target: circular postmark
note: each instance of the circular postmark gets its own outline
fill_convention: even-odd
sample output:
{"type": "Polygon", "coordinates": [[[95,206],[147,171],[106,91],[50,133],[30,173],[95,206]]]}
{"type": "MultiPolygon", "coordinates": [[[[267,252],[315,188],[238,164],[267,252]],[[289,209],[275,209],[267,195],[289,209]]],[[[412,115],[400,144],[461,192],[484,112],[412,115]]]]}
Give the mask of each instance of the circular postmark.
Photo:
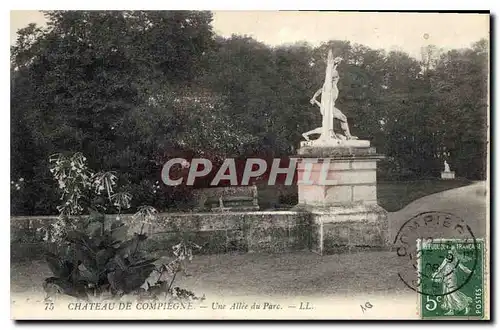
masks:
{"type": "Polygon", "coordinates": [[[451,213],[430,211],[418,214],[404,223],[396,235],[393,243],[398,258],[406,259],[406,264],[399,270],[398,275],[402,282],[411,289],[423,295],[440,296],[448,295],[459,290],[467,284],[472,277],[478,263],[478,245],[471,229],[463,219],[451,213]]]}

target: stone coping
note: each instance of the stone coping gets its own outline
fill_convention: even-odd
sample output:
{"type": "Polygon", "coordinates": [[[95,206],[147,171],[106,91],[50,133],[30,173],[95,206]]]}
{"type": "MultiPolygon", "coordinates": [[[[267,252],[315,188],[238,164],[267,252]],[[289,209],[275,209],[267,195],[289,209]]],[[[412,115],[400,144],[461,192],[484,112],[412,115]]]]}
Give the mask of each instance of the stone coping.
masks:
{"type": "Polygon", "coordinates": [[[302,155],[292,156],[289,158],[294,159],[298,162],[309,159],[317,159],[317,163],[323,163],[327,159],[331,160],[348,161],[377,161],[382,160],[386,158],[385,156],[380,154],[364,155],[327,155],[325,154],[321,155],[302,155]]]}
{"type": "MultiPolygon", "coordinates": [[[[212,212],[168,212],[158,213],[157,217],[160,218],[164,217],[195,216],[208,216],[225,215],[229,214],[234,215],[292,215],[301,213],[305,212],[300,210],[294,211],[277,210],[275,211],[242,211],[220,212],[216,211],[212,212]]],[[[28,216],[11,216],[11,221],[35,220],[54,220],[58,218],[58,215],[41,216],[35,215],[30,215],[28,216]]],[[[133,214],[105,214],[105,217],[115,217],[119,216],[121,217],[128,218],[133,217],[133,214]]],[[[74,216],[77,217],[88,217],[89,215],[74,216]]]]}
{"type": "Polygon", "coordinates": [[[376,203],[372,203],[368,204],[360,202],[354,202],[350,203],[346,203],[337,205],[321,205],[299,204],[294,207],[294,210],[299,213],[304,212],[304,213],[321,214],[335,214],[339,215],[346,214],[358,213],[369,212],[387,212],[386,210],[376,203]]]}
{"type": "Polygon", "coordinates": [[[318,140],[301,141],[300,144],[301,148],[304,147],[370,147],[370,140],[346,140],[332,139],[326,140],[316,139],[318,140]]]}

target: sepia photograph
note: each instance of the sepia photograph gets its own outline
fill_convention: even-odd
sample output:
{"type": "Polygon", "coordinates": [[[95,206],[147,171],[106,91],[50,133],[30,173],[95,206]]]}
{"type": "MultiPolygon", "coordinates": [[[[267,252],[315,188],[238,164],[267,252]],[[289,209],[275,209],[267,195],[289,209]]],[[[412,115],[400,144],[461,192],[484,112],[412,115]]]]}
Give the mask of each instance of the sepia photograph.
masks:
{"type": "Polygon", "coordinates": [[[490,11],[458,12],[297,11],[120,10],[12,10],[10,16],[10,318],[18,320],[490,320],[490,11]]]}

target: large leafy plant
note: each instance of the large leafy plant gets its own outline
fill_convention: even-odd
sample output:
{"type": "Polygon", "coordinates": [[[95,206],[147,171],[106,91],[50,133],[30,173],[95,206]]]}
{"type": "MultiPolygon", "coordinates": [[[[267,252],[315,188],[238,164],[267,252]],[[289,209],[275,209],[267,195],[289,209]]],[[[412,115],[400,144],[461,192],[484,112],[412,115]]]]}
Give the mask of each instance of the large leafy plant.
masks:
{"type": "Polygon", "coordinates": [[[120,216],[109,221],[101,211],[113,206],[119,212],[130,207],[131,194],[124,192],[114,192],[117,179],[115,174],[111,172],[92,173],[87,169],[83,155],[77,154],[70,157],[59,155],[52,158],[53,166],[51,170],[62,191],[63,204],[59,208],[60,216],[53,229],[52,240],[57,242],[57,252],[46,252],[46,259],[53,275],[45,280],[44,285],[48,300],[58,293],[84,299],[93,299],[118,298],[128,294],[139,294],[141,298],[157,299],[161,296],[179,299],[200,299],[191,292],[173,286],[177,273],[182,270],[182,261],[192,256],[192,247],[182,242],[173,247],[174,259],[166,264],[160,264],[141,246],[148,236],[144,233],[144,226],[157,220],[157,210],[149,206],[141,206],[133,218],[141,224],[139,232],[129,236],[129,227],[122,222],[120,216]],[[91,214],[87,217],[76,217],[84,208],[85,203],[91,214]],[[104,194],[105,200],[98,198],[104,194]]]}
{"type": "Polygon", "coordinates": [[[93,216],[84,227],[84,230],[67,231],[59,254],[47,253],[47,262],[54,275],[46,280],[46,288],[50,287],[55,288],[58,292],[81,298],[109,296],[113,297],[134,292],[142,285],[156,267],[153,263],[155,259],[150,258],[139,246],[141,242],[146,239],[146,234],[134,234],[132,238],[126,239],[128,228],[119,221],[114,221],[107,227],[103,216],[93,216]]]}

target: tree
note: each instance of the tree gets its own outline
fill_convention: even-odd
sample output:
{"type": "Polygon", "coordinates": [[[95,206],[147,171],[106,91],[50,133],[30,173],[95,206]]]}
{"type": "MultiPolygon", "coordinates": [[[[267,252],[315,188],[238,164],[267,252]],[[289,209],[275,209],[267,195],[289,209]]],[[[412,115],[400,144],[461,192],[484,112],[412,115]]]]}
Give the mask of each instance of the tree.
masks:
{"type": "MultiPolygon", "coordinates": [[[[126,166],[129,172],[142,173],[142,177],[152,175],[151,153],[158,145],[156,139],[143,139],[157,119],[153,111],[142,112],[150,99],[167,88],[172,95],[182,85],[189,85],[196,75],[204,71],[203,54],[212,44],[211,12],[76,11],[50,11],[45,13],[49,24],[45,30],[32,25],[20,31],[18,41],[12,49],[12,66],[15,71],[12,94],[12,111],[18,130],[13,136],[13,147],[25,144],[33,145],[37,153],[31,153],[29,149],[13,149],[13,158],[18,162],[12,170],[32,181],[47,181],[48,174],[46,156],[56,152],[82,152],[88,155],[90,166],[117,169],[126,166]],[[130,127],[131,123],[142,138],[131,141],[130,127]],[[23,127],[30,127],[30,134],[23,134],[23,127]],[[22,159],[28,152],[35,159],[22,159]]],[[[43,200],[44,196],[54,196],[48,187],[34,186],[35,195],[43,200]]],[[[172,106],[165,105],[161,113],[161,118],[172,117],[172,106]]],[[[52,213],[54,208],[45,209],[32,205],[30,212],[52,213]]],[[[175,125],[166,125],[158,129],[171,129],[170,136],[175,136],[175,125]]]]}
{"type": "Polygon", "coordinates": [[[486,175],[488,132],[487,118],[488,102],[488,77],[489,73],[487,45],[485,40],[480,40],[469,49],[449,51],[441,57],[436,68],[432,86],[433,95],[436,100],[436,108],[439,115],[439,124],[442,135],[439,144],[443,153],[439,158],[447,158],[459,175],[477,179],[484,179],[486,175]]]}

